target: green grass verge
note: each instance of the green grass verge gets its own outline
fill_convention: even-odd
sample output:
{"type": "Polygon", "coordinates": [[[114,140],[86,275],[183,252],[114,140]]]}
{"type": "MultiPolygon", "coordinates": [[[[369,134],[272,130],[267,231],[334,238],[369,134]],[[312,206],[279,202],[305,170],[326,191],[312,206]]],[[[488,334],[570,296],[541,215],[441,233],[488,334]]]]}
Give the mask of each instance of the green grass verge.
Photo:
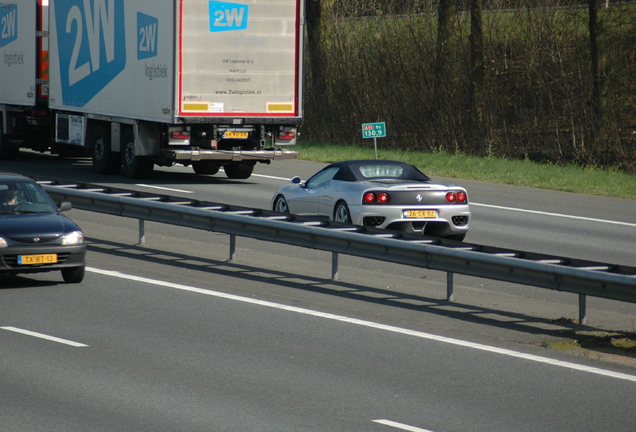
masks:
{"type": "MultiPolygon", "coordinates": [[[[382,159],[403,161],[416,166],[428,175],[528,187],[593,195],[630,199],[636,199],[636,177],[614,170],[604,170],[594,167],[584,167],[573,165],[560,166],[553,164],[542,164],[526,160],[511,160],[492,157],[484,158],[462,155],[450,155],[444,152],[430,153],[378,149],[378,158],[382,159]]],[[[299,159],[329,163],[343,160],[362,159],[375,159],[373,147],[344,146],[333,144],[301,141],[294,147],[299,153],[299,159]]],[[[381,146],[381,138],[377,146],[381,146]]]]}
{"type": "Polygon", "coordinates": [[[632,333],[621,333],[598,331],[581,331],[579,332],[566,332],[567,339],[559,341],[545,342],[540,345],[545,348],[575,354],[600,358],[604,360],[615,361],[621,357],[621,363],[635,365],[636,363],[636,334],[632,333]]]}

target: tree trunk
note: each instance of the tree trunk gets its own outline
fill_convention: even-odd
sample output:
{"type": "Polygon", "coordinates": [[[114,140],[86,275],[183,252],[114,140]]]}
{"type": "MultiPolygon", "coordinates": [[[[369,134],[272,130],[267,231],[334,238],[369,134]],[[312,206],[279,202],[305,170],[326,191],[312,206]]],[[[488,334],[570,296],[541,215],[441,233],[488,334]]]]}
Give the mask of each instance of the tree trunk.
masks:
{"type": "Polygon", "coordinates": [[[484,84],[484,71],[485,67],[483,33],[483,0],[472,0],[471,5],[471,23],[470,46],[470,101],[469,105],[470,115],[470,126],[473,144],[476,150],[480,148],[483,144],[482,139],[483,104],[484,84]]]}
{"type": "Polygon", "coordinates": [[[439,4],[438,17],[437,60],[438,73],[445,74],[448,68],[448,64],[449,62],[447,56],[448,42],[453,35],[455,22],[456,11],[455,0],[440,0],[439,4]]]}
{"type": "Polygon", "coordinates": [[[605,38],[605,31],[603,21],[599,16],[599,10],[603,0],[589,0],[589,24],[591,55],[591,64],[593,84],[592,95],[592,101],[597,122],[597,126],[600,126],[605,110],[607,91],[606,59],[605,38]]]}

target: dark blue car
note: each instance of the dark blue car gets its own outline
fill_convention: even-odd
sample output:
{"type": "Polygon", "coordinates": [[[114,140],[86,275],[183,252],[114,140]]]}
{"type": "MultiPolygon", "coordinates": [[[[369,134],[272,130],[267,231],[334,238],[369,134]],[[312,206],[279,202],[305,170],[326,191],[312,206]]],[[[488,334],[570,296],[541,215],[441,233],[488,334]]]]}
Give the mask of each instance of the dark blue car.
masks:
{"type": "Polygon", "coordinates": [[[71,203],[67,201],[59,203],[59,208],[40,186],[32,178],[16,174],[0,173],[0,272],[11,274],[61,271],[64,281],[68,283],[80,283],[84,278],[86,246],[83,234],[79,226],[59,212],[71,209],[71,203]]]}

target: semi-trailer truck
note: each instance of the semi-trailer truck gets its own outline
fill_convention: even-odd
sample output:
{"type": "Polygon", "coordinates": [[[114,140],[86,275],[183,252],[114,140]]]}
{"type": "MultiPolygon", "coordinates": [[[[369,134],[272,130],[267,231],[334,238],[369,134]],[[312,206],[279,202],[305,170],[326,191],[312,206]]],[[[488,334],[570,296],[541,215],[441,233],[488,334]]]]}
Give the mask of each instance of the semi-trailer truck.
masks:
{"type": "Polygon", "coordinates": [[[6,0],[0,2],[0,159],[15,158],[21,148],[67,156],[90,156],[95,170],[102,175],[122,172],[131,179],[151,176],[154,166],[189,165],[199,174],[215,174],[222,166],[229,179],[249,178],[255,164],[281,159],[296,159],[297,152],[282,148],[296,143],[303,120],[304,48],[304,0],[6,0]]]}

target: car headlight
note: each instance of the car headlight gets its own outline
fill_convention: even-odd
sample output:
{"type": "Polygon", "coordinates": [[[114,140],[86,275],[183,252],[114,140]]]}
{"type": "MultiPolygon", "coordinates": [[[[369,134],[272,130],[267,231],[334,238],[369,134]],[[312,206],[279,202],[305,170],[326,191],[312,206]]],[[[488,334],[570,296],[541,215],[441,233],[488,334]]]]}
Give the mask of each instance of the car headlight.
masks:
{"type": "Polygon", "coordinates": [[[8,247],[8,244],[6,240],[2,237],[0,237],[0,248],[3,248],[8,247]]]}
{"type": "Polygon", "coordinates": [[[75,231],[70,233],[63,236],[62,237],[62,244],[65,245],[74,245],[83,244],[84,242],[84,237],[82,232],[80,231],[75,231]]]}

